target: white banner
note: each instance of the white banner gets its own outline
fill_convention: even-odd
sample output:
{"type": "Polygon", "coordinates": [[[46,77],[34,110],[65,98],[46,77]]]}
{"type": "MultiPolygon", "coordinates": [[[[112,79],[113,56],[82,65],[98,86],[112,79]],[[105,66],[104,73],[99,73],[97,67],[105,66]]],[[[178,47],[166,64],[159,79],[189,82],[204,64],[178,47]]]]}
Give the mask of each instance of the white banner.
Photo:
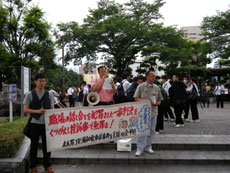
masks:
{"type": "Polygon", "coordinates": [[[46,138],[47,138],[47,150],[50,151],[62,150],[70,148],[76,148],[84,146],[107,142],[125,138],[130,138],[142,135],[149,135],[150,131],[151,121],[151,106],[149,100],[144,102],[131,102],[127,103],[104,106],[85,107],[81,107],[61,109],[51,109],[46,111],[45,114],[46,138]]]}

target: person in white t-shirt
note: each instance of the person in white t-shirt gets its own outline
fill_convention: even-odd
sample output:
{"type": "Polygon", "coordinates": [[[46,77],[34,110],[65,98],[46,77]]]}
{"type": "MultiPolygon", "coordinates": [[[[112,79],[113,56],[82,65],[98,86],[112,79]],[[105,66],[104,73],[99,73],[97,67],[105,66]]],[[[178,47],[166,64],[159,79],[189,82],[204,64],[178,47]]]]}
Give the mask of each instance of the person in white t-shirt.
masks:
{"type": "Polygon", "coordinates": [[[69,90],[68,88],[67,92],[69,99],[69,107],[75,107],[75,104],[73,96],[74,90],[74,86],[72,85],[70,85],[69,90]]]}
{"type": "Polygon", "coordinates": [[[217,86],[215,87],[215,91],[217,104],[217,108],[219,108],[219,104],[221,104],[221,108],[225,107],[224,106],[223,99],[223,94],[225,89],[223,85],[222,86],[220,82],[217,82],[217,86]]]}

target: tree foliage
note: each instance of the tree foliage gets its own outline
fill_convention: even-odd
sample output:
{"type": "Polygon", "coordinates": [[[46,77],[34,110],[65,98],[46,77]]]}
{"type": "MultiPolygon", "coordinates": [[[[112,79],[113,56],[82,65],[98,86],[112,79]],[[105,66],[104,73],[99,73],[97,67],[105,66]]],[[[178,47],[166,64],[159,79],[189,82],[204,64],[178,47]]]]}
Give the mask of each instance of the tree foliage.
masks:
{"type": "Polygon", "coordinates": [[[44,18],[44,12],[36,6],[31,7],[29,4],[32,0],[3,0],[3,4],[0,8],[0,26],[1,34],[0,38],[1,44],[0,43],[1,50],[0,54],[1,62],[1,75],[0,73],[1,82],[10,83],[17,81],[20,82],[20,66],[24,66],[32,68],[32,73],[38,71],[41,64],[46,68],[52,67],[54,63],[54,45],[49,34],[50,26],[44,18]]]}
{"type": "Polygon", "coordinates": [[[221,63],[224,65],[230,65],[230,17],[230,9],[226,10],[228,11],[222,12],[218,12],[217,15],[203,18],[202,27],[204,39],[205,40],[209,42],[211,46],[211,49],[209,53],[212,55],[212,58],[221,58],[221,63]]]}
{"type": "Polygon", "coordinates": [[[113,1],[105,0],[98,1],[98,8],[89,10],[90,14],[84,19],[84,23],[81,25],[75,22],[64,24],[59,24],[59,29],[65,33],[68,50],[66,60],[74,60],[74,64],[81,64],[84,57],[88,63],[94,64],[101,57],[102,57],[109,69],[110,73],[114,74],[118,76],[122,76],[123,72],[130,70],[129,66],[134,63],[135,59],[141,52],[146,43],[145,42],[148,30],[156,29],[163,24],[157,24],[156,21],[161,18],[159,11],[160,7],[165,3],[161,0],[157,0],[150,4],[147,3],[142,0],[132,0],[124,5],[118,4],[113,1]]]}

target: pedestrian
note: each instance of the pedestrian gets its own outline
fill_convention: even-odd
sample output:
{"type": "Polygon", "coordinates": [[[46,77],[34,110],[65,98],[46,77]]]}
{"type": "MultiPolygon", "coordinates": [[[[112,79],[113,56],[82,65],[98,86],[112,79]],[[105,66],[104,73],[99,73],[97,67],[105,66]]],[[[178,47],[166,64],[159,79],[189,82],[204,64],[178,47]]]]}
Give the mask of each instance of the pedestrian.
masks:
{"type": "Polygon", "coordinates": [[[220,84],[222,83],[218,81],[216,86],[215,89],[216,98],[217,104],[217,108],[219,108],[219,104],[221,104],[221,108],[223,108],[224,107],[223,96],[225,89],[223,85],[220,84]]]}
{"type": "Polygon", "coordinates": [[[188,94],[188,98],[187,99],[189,103],[191,106],[192,121],[191,119],[190,122],[194,122],[198,123],[200,122],[198,109],[197,106],[198,101],[199,97],[199,91],[197,86],[194,81],[196,81],[192,78],[189,79],[188,88],[186,90],[188,94]]]}
{"type": "Polygon", "coordinates": [[[62,91],[57,92],[59,93],[59,100],[62,105],[66,108],[67,106],[65,102],[65,99],[66,95],[62,93],[62,91]]]}
{"type": "Polygon", "coordinates": [[[50,90],[49,93],[50,91],[53,95],[54,99],[54,108],[64,108],[65,107],[59,100],[59,94],[54,90],[50,90]]]}
{"type": "Polygon", "coordinates": [[[145,79],[144,80],[144,76],[140,75],[139,75],[135,77],[134,76],[133,82],[127,91],[126,90],[127,96],[127,100],[128,102],[132,102],[135,101],[135,98],[133,97],[135,93],[136,89],[138,85],[143,83],[145,79]]]}
{"type": "Polygon", "coordinates": [[[158,112],[156,125],[155,134],[158,134],[163,132],[164,128],[164,116],[166,112],[167,114],[167,102],[169,102],[168,99],[168,95],[166,91],[164,90],[162,86],[161,85],[160,89],[163,99],[161,102],[161,103],[158,107],[158,112]]]}
{"type": "MultiPolygon", "coordinates": [[[[183,120],[187,122],[191,121],[188,119],[190,106],[190,103],[188,99],[187,98],[184,106],[184,115],[182,115],[182,118],[185,119],[183,120]]],[[[184,83],[186,90],[188,87],[189,78],[185,76],[183,79],[183,83],[184,83]]]]}
{"type": "Polygon", "coordinates": [[[207,102],[207,108],[209,108],[209,99],[211,92],[211,88],[208,83],[209,82],[205,82],[204,87],[202,89],[203,103],[204,108],[206,105],[207,102]]]}
{"type": "Polygon", "coordinates": [[[34,78],[34,82],[36,87],[35,89],[27,93],[24,99],[24,112],[30,114],[30,117],[32,117],[29,130],[31,143],[30,148],[30,164],[31,172],[33,173],[37,173],[37,165],[38,163],[37,154],[39,138],[41,136],[42,141],[43,159],[43,165],[45,169],[45,171],[49,173],[53,173],[54,172],[51,167],[51,153],[47,151],[46,139],[45,120],[44,114],[46,109],[54,109],[54,101],[53,94],[47,90],[45,90],[46,80],[46,78],[44,74],[37,73],[34,78]]]}
{"type": "Polygon", "coordinates": [[[89,92],[89,88],[87,84],[86,85],[86,81],[84,81],[82,82],[83,92],[83,106],[88,106],[87,96],[89,92]]]}
{"type": "MultiPolygon", "coordinates": [[[[175,118],[173,114],[172,110],[170,106],[169,99],[165,100],[164,98],[164,103],[165,109],[162,111],[164,111],[163,115],[164,113],[165,119],[163,120],[167,121],[169,118],[170,116],[170,121],[174,122],[175,120],[175,118]]],[[[170,82],[167,77],[168,76],[163,75],[165,76],[162,76],[162,83],[163,81],[162,87],[166,92],[169,98],[169,89],[171,86],[170,82]]]]}
{"type": "Polygon", "coordinates": [[[152,71],[148,71],[145,76],[147,81],[139,85],[138,86],[134,95],[135,101],[137,101],[150,100],[151,102],[152,107],[151,118],[151,124],[150,135],[148,136],[139,136],[137,139],[137,150],[135,154],[135,156],[139,157],[143,152],[144,150],[149,153],[152,154],[155,152],[152,149],[152,142],[155,134],[155,130],[157,113],[157,108],[161,103],[162,99],[163,100],[160,89],[158,86],[153,83],[155,79],[155,73],[152,71]],[[155,101],[151,98],[155,97],[155,101]]]}
{"type": "Polygon", "coordinates": [[[113,100],[113,96],[116,91],[116,88],[112,79],[108,77],[107,71],[105,66],[99,66],[97,70],[98,70],[99,78],[93,80],[92,85],[92,91],[96,92],[98,93],[100,97],[100,101],[99,101],[98,105],[110,105],[114,103],[113,100]]]}
{"type": "Polygon", "coordinates": [[[127,93],[126,93],[130,86],[131,86],[130,79],[130,73],[128,72],[124,72],[124,78],[122,82],[123,87],[125,95],[126,97],[127,95],[127,93]]]}
{"type": "Polygon", "coordinates": [[[74,86],[72,84],[69,86],[69,90],[68,88],[67,92],[69,99],[69,107],[75,107],[75,103],[73,95],[74,95],[74,86]]]}
{"type": "Polygon", "coordinates": [[[173,75],[173,83],[169,90],[169,95],[170,103],[174,108],[174,113],[176,117],[175,126],[176,127],[184,127],[184,123],[182,117],[182,113],[184,109],[184,105],[186,101],[187,95],[185,88],[185,86],[183,82],[179,81],[179,79],[178,75],[173,75]]]}

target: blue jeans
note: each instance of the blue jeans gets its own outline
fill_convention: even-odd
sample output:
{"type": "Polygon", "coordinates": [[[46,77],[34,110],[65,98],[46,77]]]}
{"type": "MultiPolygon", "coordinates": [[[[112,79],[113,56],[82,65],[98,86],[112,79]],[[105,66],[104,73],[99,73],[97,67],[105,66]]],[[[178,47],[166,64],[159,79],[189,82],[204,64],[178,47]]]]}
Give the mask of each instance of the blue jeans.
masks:
{"type": "Polygon", "coordinates": [[[152,144],[151,146],[154,136],[155,136],[155,132],[156,120],[157,116],[153,116],[155,117],[151,117],[151,125],[150,132],[150,136],[139,136],[137,139],[137,150],[139,151],[143,151],[145,148],[148,149],[152,147],[152,144]]]}

